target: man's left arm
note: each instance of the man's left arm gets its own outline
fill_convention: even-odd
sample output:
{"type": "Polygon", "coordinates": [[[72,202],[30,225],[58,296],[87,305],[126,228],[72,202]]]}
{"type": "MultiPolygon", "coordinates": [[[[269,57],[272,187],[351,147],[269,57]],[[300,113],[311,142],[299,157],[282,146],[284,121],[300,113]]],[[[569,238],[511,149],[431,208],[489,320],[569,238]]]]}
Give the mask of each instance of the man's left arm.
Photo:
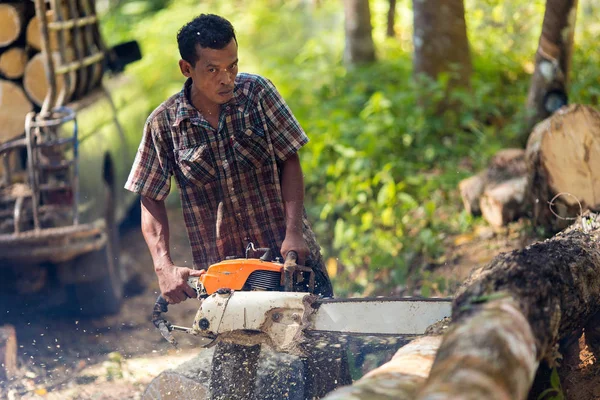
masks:
{"type": "Polygon", "coordinates": [[[286,227],[286,235],[281,247],[281,253],[284,258],[288,252],[292,250],[297,251],[300,262],[305,262],[306,258],[309,254],[309,250],[303,237],[304,184],[302,170],[298,154],[296,153],[286,159],[282,165],[281,181],[282,195],[285,209],[286,227]]]}

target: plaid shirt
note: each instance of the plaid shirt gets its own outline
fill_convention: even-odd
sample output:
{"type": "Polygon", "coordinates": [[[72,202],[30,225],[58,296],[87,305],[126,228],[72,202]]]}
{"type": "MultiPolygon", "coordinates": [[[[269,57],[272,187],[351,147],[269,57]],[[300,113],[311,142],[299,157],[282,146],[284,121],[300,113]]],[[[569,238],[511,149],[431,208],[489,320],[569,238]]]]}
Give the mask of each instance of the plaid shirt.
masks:
{"type": "MultiPolygon", "coordinates": [[[[196,268],[204,268],[229,256],[244,256],[247,245],[251,242],[257,247],[270,247],[277,256],[286,231],[284,203],[280,183],[280,165],[308,142],[308,138],[273,84],[268,80],[257,75],[239,74],[236,79],[233,99],[221,107],[218,126],[216,131],[191,104],[188,97],[191,80],[186,82],[182,91],[161,104],[148,118],[137,154],[125,188],[141,195],[157,200],[164,200],[170,190],[171,175],[174,175],[180,194],[184,218],[196,268]]],[[[304,214],[304,237],[309,247],[312,259],[322,266],[320,250],[304,214]]]]}

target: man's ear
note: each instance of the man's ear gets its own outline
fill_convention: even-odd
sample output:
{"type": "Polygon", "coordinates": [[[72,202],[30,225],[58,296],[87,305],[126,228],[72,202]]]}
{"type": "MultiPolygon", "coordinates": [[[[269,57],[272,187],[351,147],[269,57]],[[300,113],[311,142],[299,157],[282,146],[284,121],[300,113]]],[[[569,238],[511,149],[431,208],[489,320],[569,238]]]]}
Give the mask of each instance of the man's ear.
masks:
{"type": "Polygon", "coordinates": [[[186,77],[188,78],[192,76],[191,75],[193,68],[189,62],[185,60],[181,59],[179,61],[179,65],[181,73],[186,77]]]}

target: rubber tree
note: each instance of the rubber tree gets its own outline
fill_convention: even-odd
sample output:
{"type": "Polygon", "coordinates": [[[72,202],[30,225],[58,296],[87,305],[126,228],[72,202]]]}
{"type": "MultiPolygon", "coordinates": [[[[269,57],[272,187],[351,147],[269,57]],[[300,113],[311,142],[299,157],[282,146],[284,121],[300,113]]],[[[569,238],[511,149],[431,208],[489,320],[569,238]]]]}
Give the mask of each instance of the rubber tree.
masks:
{"type": "Polygon", "coordinates": [[[546,118],[559,108],[567,103],[568,80],[572,56],[574,31],[575,27],[577,6],[578,0],[547,0],[540,39],[535,57],[535,69],[532,77],[526,105],[527,113],[526,127],[523,133],[522,143],[525,143],[530,131],[536,123],[546,118]]]}
{"type": "Polygon", "coordinates": [[[466,28],[465,15],[463,0],[413,0],[414,24],[414,31],[413,38],[414,48],[413,65],[415,75],[423,74],[435,80],[441,72],[457,72],[451,76],[451,86],[468,86],[472,70],[472,65],[466,28]]]}
{"type": "Polygon", "coordinates": [[[387,15],[387,26],[386,35],[389,37],[393,37],[395,36],[395,32],[394,28],[395,24],[396,9],[396,5],[397,1],[395,0],[389,0],[389,7],[387,15]]]}
{"type": "Polygon", "coordinates": [[[349,66],[368,63],[375,61],[375,48],[372,36],[371,14],[368,0],[344,0],[345,18],[345,33],[346,41],[344,57],[345,63],[349,66]]]}

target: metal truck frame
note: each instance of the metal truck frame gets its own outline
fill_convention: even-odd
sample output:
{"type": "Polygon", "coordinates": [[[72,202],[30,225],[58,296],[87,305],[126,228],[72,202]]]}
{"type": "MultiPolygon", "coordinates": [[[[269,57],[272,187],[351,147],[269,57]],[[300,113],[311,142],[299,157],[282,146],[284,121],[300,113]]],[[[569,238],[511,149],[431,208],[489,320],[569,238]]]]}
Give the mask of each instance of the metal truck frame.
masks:
{"type": "MultiPolygon", "coordinates": [[[[42,48],[47,64],[48,93],[39,112],[31,112],[24,121],[25,135],[0,144],[0,159],[4,164],[4,176],[0,176],[0,271],[8,274],[7,283],[14,279],[22,293],[33,292],[45,286],[50,276],[66,289],[77,311],[89,315],[113,313],[118,311],[123,294],[123,275],[119,261],[119,225],[136,199],[134,195],[126,193],[122,186],[132,162],[147,111],[142,102],[138,102],[133,123],[128,121],[134,129],[124,130],[119,118],[118,107],[113,100],[111,87],[126,86],[130,80],[123,76],[106,79],[98,87],[75,102],[65,102],[73,84],[69,76],[98,63],[115,71],[123,71],[124,64],[115,51],[104,46],[99,30],[93,0],[66,0],[71,10],[69,17],[61,15],[59,0],[50,0],[54,10],[53,22],[48,20],[46,0],[35,0],[35,10],[40,22],[42,48]],[[83,51],[75,35],[92,35],[96,46],[94,52],[83,51]],[[55,62],[50,50],[50,31],[55,31],[59,46],[59,62],[55,62]],[[76,59],[67,58],[66,31],[74,38],[76,59]],[[57,92],[57,78],[60,74],[65,84],[57,92]]],[[[130,101],[119,97],[120,106],[127,107],[130,101]]],[[[122,90],[121,94],[132,97],[132,90],[122,90]]]]}

